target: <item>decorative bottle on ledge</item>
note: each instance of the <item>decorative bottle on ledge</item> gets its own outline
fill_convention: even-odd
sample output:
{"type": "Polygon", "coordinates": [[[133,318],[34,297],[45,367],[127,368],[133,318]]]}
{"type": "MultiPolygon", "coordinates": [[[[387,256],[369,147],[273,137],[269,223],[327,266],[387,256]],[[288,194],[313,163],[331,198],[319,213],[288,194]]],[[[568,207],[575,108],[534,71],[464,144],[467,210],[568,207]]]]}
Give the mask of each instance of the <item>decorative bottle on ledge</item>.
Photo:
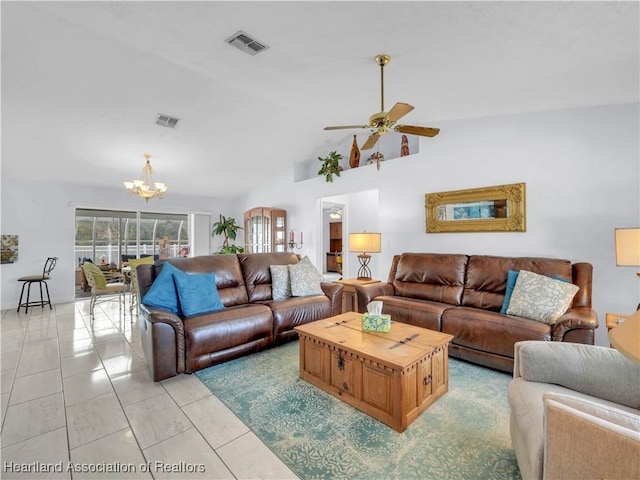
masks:
{"type": "Polygon", "coordinates": [[[360,151],[357,142],[357,136],[353,134],[353,142],[351,151],[350,156],[349,164],[351,168],[356,168],[359,166],[360,158],[360,151]]]}

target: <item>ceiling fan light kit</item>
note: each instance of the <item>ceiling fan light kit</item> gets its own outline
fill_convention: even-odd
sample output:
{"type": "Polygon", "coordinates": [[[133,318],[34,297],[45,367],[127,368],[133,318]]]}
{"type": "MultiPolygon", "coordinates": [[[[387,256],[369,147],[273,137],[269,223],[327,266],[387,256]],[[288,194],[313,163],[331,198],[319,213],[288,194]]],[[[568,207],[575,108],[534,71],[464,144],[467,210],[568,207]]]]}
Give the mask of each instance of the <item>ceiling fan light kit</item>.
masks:
{"type": "Polygon", "coordinates": [[[380,54],[375,57],[376,62],[380,67],[380,87],[381,111],[370,116],[368,124],[364,125],[353,125],[333,126],[325,127],[324,130],[352,129],[357,128],[369,128],[375,130],[362,146],[360,150],[367,150],[373,148],[381,136],[385,134],[391,129],[396,132],[400,133],[431,137],[436,136],[439,132],[439,128],[405,125],[396,125],[396,122],[414,109],[409,103],[397,102],[388,113],[384,108],[384,67],[389,64],[391,59],[389,55],[384,54],[380,54]]]}

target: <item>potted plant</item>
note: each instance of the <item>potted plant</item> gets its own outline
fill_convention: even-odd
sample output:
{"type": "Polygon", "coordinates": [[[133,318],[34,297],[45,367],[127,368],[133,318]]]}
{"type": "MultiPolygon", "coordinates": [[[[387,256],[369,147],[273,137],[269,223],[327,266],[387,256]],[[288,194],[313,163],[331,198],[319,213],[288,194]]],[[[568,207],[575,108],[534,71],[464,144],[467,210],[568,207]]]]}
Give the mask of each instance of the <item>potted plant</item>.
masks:
{"type": "Polygon", "coordinates": [[[229,240],[235,240],[237,237],[237,232],[243,228],[235,223],[235,218],[231,217],[226,217],[220,214],[220,220],[214,223],[212,229],[212,236],[219,235],[224,235],[224,240],[221,249],[217,253],[221,254],[234,253],[244,253],[244,248],[233,244],[229,244],[229,240]]]}
{"type": "Polygon", "coordinates": [[[340,171],[344,170],[339,163],[343,157],[335,151],[331,151],[326,157],[318,157],[319,161],[323,162],[321,168],[318,172],[318,175],[324,175],[327,182],[333,182],[333,175],[340,176],[340,171]]]}

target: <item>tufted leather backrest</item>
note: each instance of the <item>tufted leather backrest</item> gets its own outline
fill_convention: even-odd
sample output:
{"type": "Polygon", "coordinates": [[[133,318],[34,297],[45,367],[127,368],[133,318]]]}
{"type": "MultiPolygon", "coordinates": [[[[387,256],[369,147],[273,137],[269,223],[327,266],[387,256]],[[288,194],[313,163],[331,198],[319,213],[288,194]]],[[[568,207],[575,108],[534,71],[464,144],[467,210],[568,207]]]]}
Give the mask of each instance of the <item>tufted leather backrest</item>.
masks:
{"type": "Polygon", "coordinates": [[[494,311],[500,311],[504,298],[506,287],[508,270],[527,270],[539,274],[563,279],[573,283],[572,266],[570,260],[529,257],[508,257],[473,255],[469,257],[464,291],[462,299],[462,305],[494,311]]]}
{"type": "Polygon", "coordinates": [[[238,254],[238,257],[247,291],[250,303],[269,300],[273,299],[271,286],[272,282],[270,268],[271,265],[283,265],[296,264],[299,260],[299,256],[293,253],[266,253],[238,254]]]}
{"type": "Polygon", "coordinates": [[[459,305],[461,301],[463,292],[466,267],[468,259],[467,255],[455,254],[405,253],[400,255],[396,263],[394,258],[392,272],[395,267],[395,273],[390,281],[393,285],[396,295],[413,298],[448,303],[454,305],[459,305]]]}
{"type": "Polygon", "coordinates": [[[573,299],[573,307],[591,307],[592,300],[592,265],[588,263],[577,263],[572,265],[570,260],[532,257],[502,257],[498,256],[422,253],[405,253],[393,257],[388,280],[394,287],[395,295],[474,307],[492,311],[500,311],[504,299],[508,270],[526,270],[543,275],[565,279],[581,288],[573,299]]]}
{"type": "Polygon", "coordinates": [[[158,260],[152,265],[140,265],[136,268],[141,299],[162,269],[162,265],[167,261],[179,269],[189,273],[214,273],[216,277],[216,284],[221,300],[226,307],[248,303],[248,299],[239,261],[235,254],[218,254],[214,255],[206,255],[188,258],[173,258],[169,260],[158,260]]]}

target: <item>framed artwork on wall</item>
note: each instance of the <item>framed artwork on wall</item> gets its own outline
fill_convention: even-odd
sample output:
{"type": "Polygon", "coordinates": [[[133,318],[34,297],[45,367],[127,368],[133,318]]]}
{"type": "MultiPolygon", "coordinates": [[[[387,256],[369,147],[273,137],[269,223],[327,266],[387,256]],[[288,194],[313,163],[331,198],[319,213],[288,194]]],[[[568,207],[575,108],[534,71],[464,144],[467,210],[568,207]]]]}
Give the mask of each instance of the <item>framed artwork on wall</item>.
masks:
{"type": "Polygon", "coordinates": [[[461,232],[522,232],[526,231],[525,183],[512,184],[461,190],[425,194],[426,233],[461,232]]]}
{"type": "Polygon", "coordinates": [[[18,235],[1,235],[1,248],[0,252],[1,262],[3,264],[16,262],[18,258],[18,235]]]}

